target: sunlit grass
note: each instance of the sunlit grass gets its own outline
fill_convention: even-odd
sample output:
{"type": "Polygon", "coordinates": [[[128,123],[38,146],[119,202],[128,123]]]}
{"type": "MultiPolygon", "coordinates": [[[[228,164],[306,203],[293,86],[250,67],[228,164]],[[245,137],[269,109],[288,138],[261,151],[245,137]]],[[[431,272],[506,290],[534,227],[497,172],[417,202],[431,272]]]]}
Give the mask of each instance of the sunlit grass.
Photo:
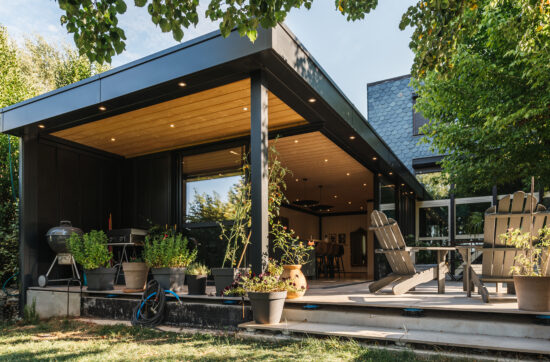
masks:
{"type": "MultiPolygon", "coordinates": [[[[92,361],[118,360],[122,361],[149,360],[192,360],[215,361],[219,360],[238,361],[248,360],[319,361],[413,361],[425,360],[409,352],[397,352],[367,348],[356,342],[333,339],[309,339],[275,342],[246,339],[232,334],[221,335],[176,333],[129,327],[121,325],[109,326],[102,326],[71,320],[54,319],[34,326],[10,325],[0,326],[0,360],[20,361],[33,360],[69,360],[92,361]]],[[[439,357],[431,359],[440,361],[446,359],[439,357]]]]}

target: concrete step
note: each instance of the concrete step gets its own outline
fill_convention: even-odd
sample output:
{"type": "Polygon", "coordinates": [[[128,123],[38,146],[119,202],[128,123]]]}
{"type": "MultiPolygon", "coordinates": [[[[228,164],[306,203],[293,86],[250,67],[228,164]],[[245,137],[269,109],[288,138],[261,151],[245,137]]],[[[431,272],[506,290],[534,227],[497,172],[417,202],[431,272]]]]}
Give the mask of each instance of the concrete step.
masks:
{"type": "Polygon", "coordinates": [[[534,324],[532,316],[525,317],[513,315],[480,313],[474,314],[455,312],[438,313],[434,314],[427,311],[424,317],[415,317],[403,316],[401,309],[391,309],[371,311],[362,311],[341,309],[323,310],[305,310],[301,308],[285,307],[281,321],[320,323],[373,328],[389,328],[393,330],[409,330],[440,333],[445,332],[481,336],[546,339],[550,342],[550,326],[534,324]]]}
{"type": "Polygon", "coordinates": [[[250,331],[261,330],[275,332],[313,335],[334,336],[368,340],[392,342],[398,345],[413,344],[421,344],[483,350],[502,351],[535,354],[550,355],[550,340],[541,338],[526,338],[508,337],[450,332],[440,332],[410,329],[387,328],[313,322],[287,321],[278,324],[268,325],[257,324],[253,322],[240,324],[239,327],[250,331]]]}

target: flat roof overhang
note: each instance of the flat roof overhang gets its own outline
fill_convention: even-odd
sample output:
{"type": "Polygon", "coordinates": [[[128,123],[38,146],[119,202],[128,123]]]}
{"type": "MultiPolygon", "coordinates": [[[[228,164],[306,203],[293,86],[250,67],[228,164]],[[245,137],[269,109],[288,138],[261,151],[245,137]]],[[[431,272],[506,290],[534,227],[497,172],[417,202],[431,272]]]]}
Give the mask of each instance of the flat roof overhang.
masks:
{"type": "Polygon", "coordinates": [[[369,169],[406,184],[420,199],[429,198],[427,192],[373,129],[366,120],[291,32],[283,24],[271,29],[260,29],[257,41],[253,44],[246,38],[241,38],[235,30],[228,38],[224,38],[217,32],[211,33],[62,88],[5,108],[0,111],[0,130],[4,133],[20,136],[40,134],[39,124],[43,124],[48,133],[62,130],[174,99],[246,78],[258,70],[264,73],[268,89],[339,146],[369,169]],[[176,84],[183,80],[188,85],[183,89],[176,84]],[[99,111],[99,105],[106,106],[106,111],[99,111]],[[316,98],[316,103],[308,103],[309,98],[316,98]]]}

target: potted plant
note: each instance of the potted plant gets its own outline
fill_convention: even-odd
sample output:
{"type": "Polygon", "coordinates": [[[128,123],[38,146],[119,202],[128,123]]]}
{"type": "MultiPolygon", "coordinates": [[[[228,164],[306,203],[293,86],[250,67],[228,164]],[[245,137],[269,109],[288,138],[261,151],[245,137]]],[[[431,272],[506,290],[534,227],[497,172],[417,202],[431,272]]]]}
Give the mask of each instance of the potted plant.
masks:
{"type": "MultiPolygon", "coordinates": [[[[240,268],[249,243],[251,234],[249,229],[251,221],[250,216],[251,203],[250,196],[250,183],[246,181],[250,177],[243,177],[234,189],[234,196],[232,218],[232,223],[228,227],[222,222],[218,222],[221,230],[220,239],[226,243],[226,249],[221,268],[212,268],[212,276],[213,274],[216,290],[216,295],[221,295],[225,288],[232,284],[239,275],[248,273],[249,268],[240,268]]],[[[243,170],[244,175],[249,174],[250,169],[248,164],[244,161],[243,170]]]]}
{"type": "Polygon", "coordinates": [[[546,312],[550,311],[550,269],[549,265],[550,259],[550,228],[547,226],[539,230],[538,236],[534,236],[529,232],[523,232],[519,229],[511,229],[501,236],[507,245],[511,245],[520,250],[515,258],[515,263],[510,272],[513,276],[518,302],[518,308],[524,310],[542,312],[546,312]]]}
{"type": "Polygon", "coordinates": [[[126,288],[130,290],[144,290],[147,279],[149,268],[145,262],[139,257],[133,257],[127,262],[123,262],[122,266],[124,274],[126,288]]]}
{"type": "Polygon", "coordinates": [[[293,299],[302,297],[305,293],[307,289],[307,280],[301,269],[303,265],[309,261],[310,256],[310,252],[315,247],[304,243],[294,236],[294,230],[289,230],[278,222],[274,222],[271,226],[271,233],[273,237],[273,242],[274,248],[279,250],[281,254],[280,258],[283,265],[283,269],[282,278],[291,280],[296,285],[296,291],[288,291],[287,299],[293,299]]]}
{"type": "Polygon", "coordinates": [[[210,272],[208,267],[200,263],[192,263],[186,270],[188,290],[188,294],[193,295],[205,295],[206,293],[207,277],[210,272]]]}
{"type": "Polygon", "coordinates": [[[81,236],[74,232],[69,239],[68,244],[69,250],[73,255],[76,262],[83,266],[86,277],[88,290],[112,290],[116,273],[116,268],[110,266],[110,262],[112,258],[112,252],[109,251],[107,245],[108,239],[106,235],[103,231],[92,230],[88,233],[86,233],[81,236]]]}
{"type": "Polygon", "coordinates": [[[280,275],[271,274],[268,272],[257,276],[249,274],[243,275],[230,287],[226,288],[223,294],[231,296],[247,296],[251,304],[254,321],[259,324],[276,324],[280,322],[285,301],[288,292],[294,292],[296,288],[291,280],[280,277],[280,275]]]}
{"type": "Polygon", "coordinates": [[[155,233],[147,235],[144,244],[143,257],[146,263],[151,269],[153,276],[159,283],[162,288],[171,290],[175,292],[181,292],[184,288],[185,271],[187,266],[195,260],[197,255],[197,249],[191,250],[188,246],[188,239],[181,234],[167,229],[164,233],[155,233]]]}

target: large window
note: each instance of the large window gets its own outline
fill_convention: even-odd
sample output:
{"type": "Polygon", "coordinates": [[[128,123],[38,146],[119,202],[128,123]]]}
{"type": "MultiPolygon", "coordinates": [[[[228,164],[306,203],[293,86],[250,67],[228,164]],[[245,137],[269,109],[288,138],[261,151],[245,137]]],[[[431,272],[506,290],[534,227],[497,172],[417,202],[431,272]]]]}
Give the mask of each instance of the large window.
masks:
{"type": "Polygon", "coordinates": [[[421,127],[429,122],[420,112],[416,112],[414,108],[415,103],[416,104],[417,97],[415,94],[413,97],[413,136],[417,136],[422,135],[421,131],[420,130],[421,127]]]}
{"type": "Polygon", "coordinates": [[[241,171],[243,150],[239,148],[228,149],[184,157],[182,166],[185,188],[185,222],[190,223],[200,223],[230,220],[233,202],[232,198],[235,186],[242,180],[241,171]]]}

